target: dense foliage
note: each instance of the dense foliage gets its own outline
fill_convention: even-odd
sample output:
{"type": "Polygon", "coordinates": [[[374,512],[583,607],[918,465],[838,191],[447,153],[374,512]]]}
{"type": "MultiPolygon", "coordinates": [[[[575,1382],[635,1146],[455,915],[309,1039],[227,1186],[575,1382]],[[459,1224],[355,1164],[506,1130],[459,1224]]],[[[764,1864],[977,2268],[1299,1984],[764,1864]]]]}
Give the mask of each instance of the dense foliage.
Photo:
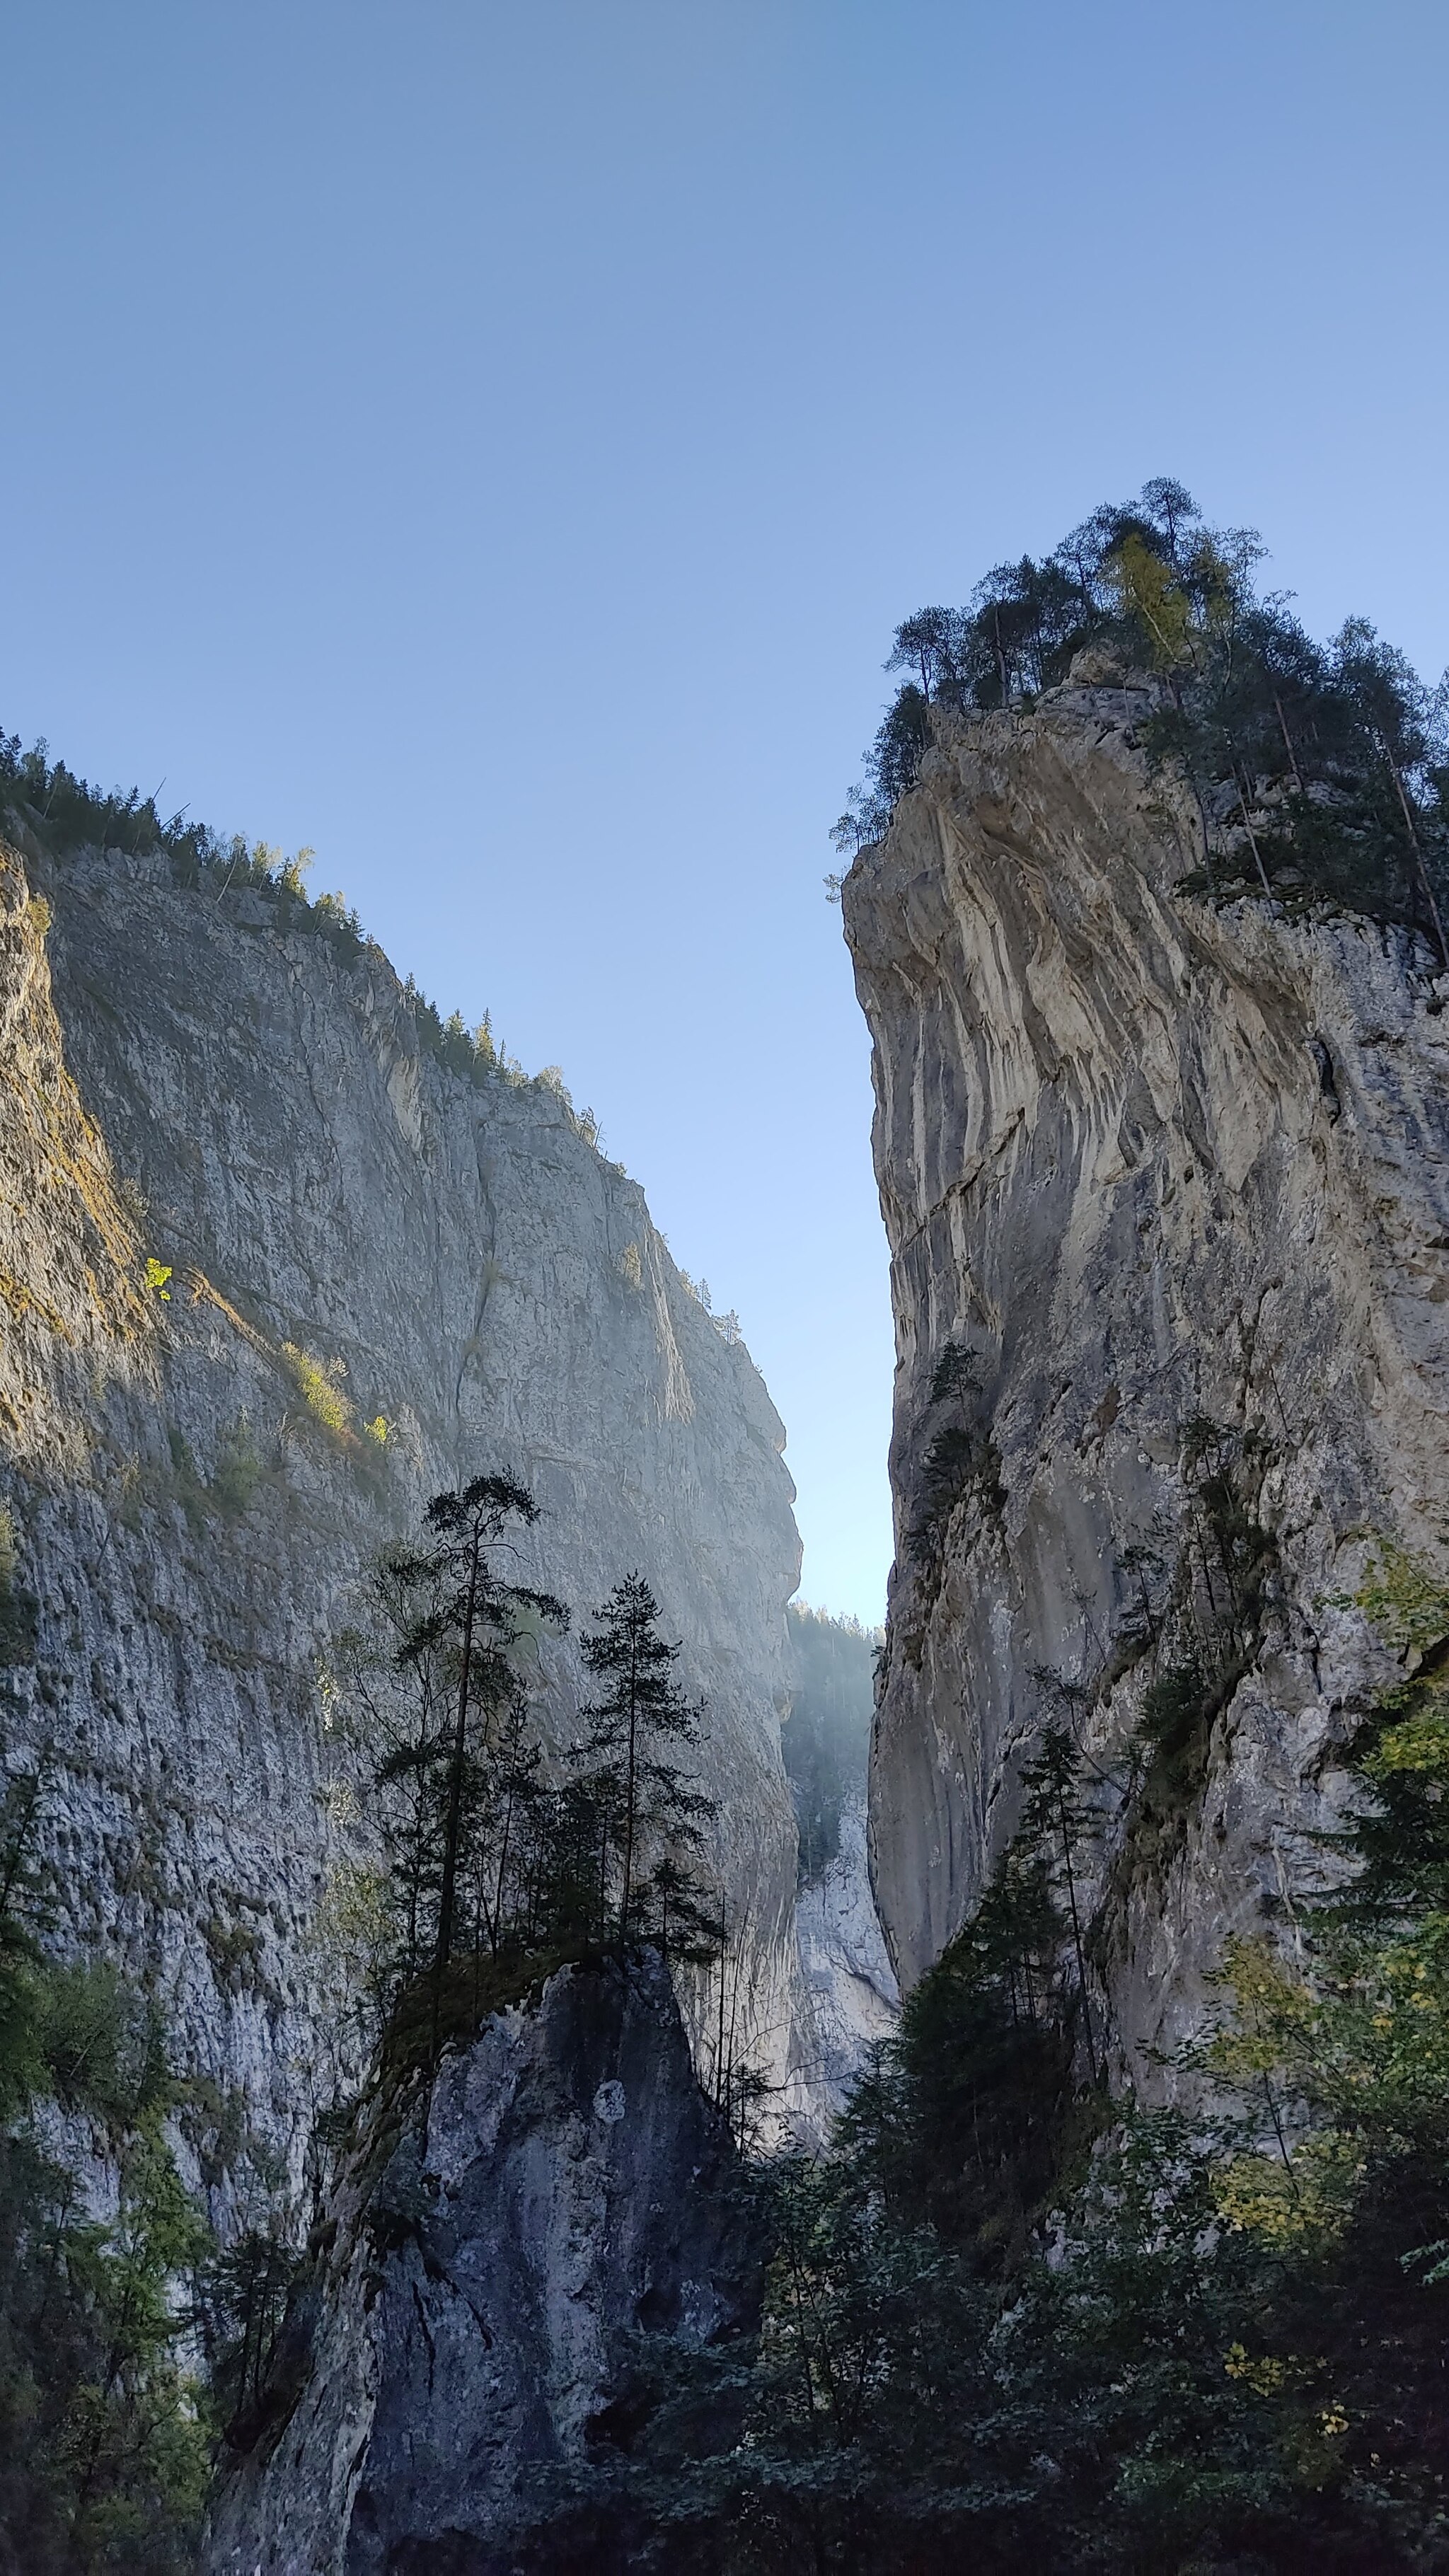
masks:
{"type": "Polygon", "coordinates": [[[1190,785],[1199,819],[1202,865],[1187,881],[1190,890],[1220,896],[1245,892],[1291,904],[1325,903],[1419,930],[1442,965],[1449,966],[1444,917],[1449,885],[1449,743],[1445,692],[1429,693],[1402,655],[1356,617],[1325,648],[1307,635],[1282,594],[1261,593],[1254,574],[1264,552],[1253,531],[1210,529],[1182,485],[1159,477],[1130,505],[1102,505],[1047,558],[995,566],[963,609],[924,608],[900,625],[886,669],[908,673],[883,720],[835,837],[846,852],[880,837],[932,739],[933,710],[1025,706],[1067,679],[1079,654],[1090,655],[1080,675],[1117,683],[1136,674],[1150,686],[1135,731],[1152,764],[1170,767],[1190,785]]]}
{"type": "Polygon", "coordinates": [[[156,2007],[102,1964],[59,1964],[42,1952],[50,1889],[35,1852],[45,1786],[35,1770],[9,1772],[0,1820],[0,2565],[37,2576],[176,2576],[192,2564],[210,2461],[209,2411],[195,2297],[210,2251],[209,2231],[179,2178],[166,2124],[179,2103],[156,2007]],[[97,2172],[110,2177],[97,2214],[97,2172]]]}

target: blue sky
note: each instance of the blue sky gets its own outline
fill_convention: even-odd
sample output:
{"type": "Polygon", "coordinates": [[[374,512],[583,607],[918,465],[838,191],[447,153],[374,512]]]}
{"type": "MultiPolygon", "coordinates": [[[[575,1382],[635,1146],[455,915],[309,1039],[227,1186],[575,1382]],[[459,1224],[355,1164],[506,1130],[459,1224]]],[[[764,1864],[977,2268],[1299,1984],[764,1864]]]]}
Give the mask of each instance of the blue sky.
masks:
{"type": "Polygon", "coordinates": [[[1448,657],[1444,130],[1449,12],[1414,0],[1003,6],[967,0],[467,0],[184,0],[34,0],[0,24],[4,526],[0,720],[107,783],[138,781],[205,820],[318,852],[314,885],[340,888],[439,1005],[493,1021],[530,1070],[556,1061],[648,1195],[678,1259],[736,1309],[788,1426],[811,1600],[875,1619],[884,1601],[891,1345],[884,1251],[870,1170],[868,1051],[824,877],[829,832],[888,688],[880,667],[895,620],[1164,471],[1184,478],[1214,519],[1257,524],[1313,629],[1362,609],[1435,675],[1448,657]]]}

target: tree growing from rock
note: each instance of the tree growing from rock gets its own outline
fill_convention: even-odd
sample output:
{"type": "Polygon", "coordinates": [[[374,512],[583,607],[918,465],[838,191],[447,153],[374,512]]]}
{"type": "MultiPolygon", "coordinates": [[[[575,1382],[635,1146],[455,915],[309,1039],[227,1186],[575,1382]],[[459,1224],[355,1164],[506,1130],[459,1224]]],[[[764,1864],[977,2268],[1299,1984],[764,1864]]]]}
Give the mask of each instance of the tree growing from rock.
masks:
{"type": "Polygon", "coordinates": [[[621,1952],[650,1937],[679,1952],[705,1945],[706,1955],[717,1937],[702,1883],[689,1865],[716,1804],[690,1782],[674,1754],[692,1749],[701,1741],[701,1708],[684,1697],[674,1677],[680,1648],[661,1634],[659,1604],[637,1571],[620,1582],[600,1612],[598,1629],[583,1639],[583,1661],[600,1686],[600,1696],[581,1711],[587,1730],[576,1754],[579,1778],[597,1823],[604,1908],[621,1952]]]}
{"type": "Polygon", "coordinates": [[[1404,657],[1356,617],[1326,647],[1313,642],[1291,614],[1285,595],[1259,592],[1255,571],[1266,550],[1252,529],[1211,529],[1181,483],[1158,476],[1128,505],[1102,505],[1042,561],[1027,556],[992,568],[963,608],[924,607],[898,627],[886,670],[907,673],[865,756],[865,773],[831,835],[847,855],[882,837],[950,708],[985,711],[1019,705],[1068,680],[1076,654],[1091,647],[1098,679],[1135,677],[1148,691],[1135,735],[1152,769],[1170,768],[1191,788],[1201,831],[1202,871],[1182,880],[1186,894],[1235,899],[1244,892],[1292,908],[1326,904],[1411,928],[1449,968],[1449,695],[1427,690],[1404,657]]]}
{"type": "Polygon", "coordinates": [[[382,1571],[383,1603],[394,1632],[393,1671],[411,1686],[413,1719],[384,1755],[378,1770],[379,1783],[398,1792],[403,1816],[392,1865],[408,1967],[431,1966],[435,2044],[444,1975],[472,1929],[472,1948],[497,1953],[505,1938],[510,1846],[538,1764],[529,1740],[517,1649],[543,1625],[566,1628],[569,1613],[555,1595],[503,1580],[496,1563],[498,1544],[510,1523],[533,1524],[539,1509],[528,1490],[507,1476],[483,1475],[459,1491],[438,1493],[427,1506],[425,1545],[393,1556],[382,1571]]]}

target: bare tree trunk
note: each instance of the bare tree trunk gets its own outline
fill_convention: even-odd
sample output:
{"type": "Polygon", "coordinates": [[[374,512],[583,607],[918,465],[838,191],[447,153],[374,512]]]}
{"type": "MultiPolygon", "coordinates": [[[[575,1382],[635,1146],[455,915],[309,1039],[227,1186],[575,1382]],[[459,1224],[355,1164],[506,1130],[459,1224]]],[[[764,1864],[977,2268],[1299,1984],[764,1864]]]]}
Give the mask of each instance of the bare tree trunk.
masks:
{"type": "Polygon", "coordinates": [[[1084,2016],[1090,2072],[1095,2084],[1098,2072],[1092,2028],[1091,2007],[1071,1853],[1071,1841],[1064,1790],[1058,1790],[1058,1805],[1070,1915],[1084,2016]]]}
{"type": "Polygon", "coordinates": [[[1439,946],[1442,964],[1449,969],[1449,947],[1438,905],[1433,892],[1417,830],[1398,766],[1385,747],[1385,756],[1399,799],[1421,887],[1427,902],[1439,946]]]}
{"type": "Polygon", "coordinates": [[[1210,891],[1215,892],[1215,888],[1207,813],[1199,784],[1195,775],[1189,769],[1189,776],[1198,810],[1202,834],[1204,867],[1210,891]]]}
{"type": "Polygon", "coordinates": [[[1239,786],[1240,809],[1264,894],[1271,900],[1271,888],[1250,819],[1245,795],[1240,781],[1239,786]]]}
{"type": "Polygon", "coordinates": [[[1294,747],[1279,696],[1275,691],[1274,702],[1288,755],[1295,790],[1301,797],[1305,792],[1298,768],[1294,747]]]}
{"type": "Polygon", "coordinates": [[[627,1946],[631,1896],[635,1824],[638,1715],[637,1645],[631,1648],[629,1692],[628,1747],[625,1826],[619,1934],[621,1955],[627,1946]]]}
{"type": "Polygon", "coordinates": [[[719,1971],[718,2031],[715,2076],[716,2100],[718,2107],[724,2109],[725,2097],[725,1986],[727,1951],[727,1933],[724,1900],[722,1891],[721,1906],[721,1939],[719,1971]]]}

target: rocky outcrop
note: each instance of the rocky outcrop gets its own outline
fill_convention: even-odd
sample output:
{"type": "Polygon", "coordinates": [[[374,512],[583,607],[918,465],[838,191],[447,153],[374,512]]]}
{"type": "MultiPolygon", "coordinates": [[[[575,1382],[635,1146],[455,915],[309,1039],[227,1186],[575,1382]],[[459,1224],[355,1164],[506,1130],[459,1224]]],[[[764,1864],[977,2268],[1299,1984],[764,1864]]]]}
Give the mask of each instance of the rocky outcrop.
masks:
{"type": "MultiPolygon", "coordinates": [[[[495,2015],[472,2045],[445,2060],[431,2091],[402,2115],[394,2104],[373,2112],[329,2216],[322,2274],[294,2318],[284,2416],[222,2480],[205,2561],[208,2576],[383,2576],[383,2570],[465,2568],[474,2576],[639,2566],[628,2460],[642,2448],[659,2472],[670,2441],[657,2416],[664,2394],[701,2355],[727,2356],[757,2320],[761,2264],[726,2123],[698,2089],[668,1977],[646,1961],[630,1968],[560,1969],[537,2000],[495,2015]]],[[[721,2444],[722,2422],[711,2407],[710,2444],[721,2444]]]]}
{"type": "Polygon", "coordinates": [[[1148,770],[1133,741],[1146,691],[1068,685],[1025,707],[973,719],[936,711],[936,741],[883,842],[863,850],[844,884],[845,923],[874,1046],[876,1168],[891,1251],[898,1366],[892,1458],[898,1549],[871,1777],[876,1894],[902,1978],[916,1978],[961,1923],[1013,1821],[1020,1768],[1050,1717],[1066,1715],[1084,1747],[1098,1813],[1097,1895],[1111,1895],[1106,1972],[1123,2056],[1137,2071],[1195,2021],[1225,1934],[1283,1914],[1325,1865],[1314,1836],[1342,1791],[1337,1759],[1365,1673],[1364,1623],[1346,1607],[1374,1533],[1441,1559],[1449,1403],[1449,1021],[1427,957],[1402,930],[1264,903],[1191,900],[1177,889],[1203,849],[1196,808],[1148,770]],[[1130,1796],[1134,1730],[1168,1636],[1190,1619],[1223,1632],[1190,1793],[1148,1831],[1130,1796]],[[1232,1513],[1258,1574],[1238,1601],[1218,1562],[1232,1513]]]}
{"type": "MultiPolygon", "coordinates": [[[[740,1934],[741,2043],[799,2097],[810,2052],[794,1933],[795,1833],[778,1741],[789,1688],[783,1610],[800,1562],[779,1420],[742,1344],[726,1340],[680,1279],[635,1182],[607,1161],[547,1084],[461,1078],[420,1042],[417,1010],[383,958],[258,894],[174,883],[168,861],[93,855],[58,864],[33,842],[0,861],[0,1481],[17,1551],[4,1609],[3,1743],[7,1760],[43,1759],[66,1942],[104,1945],[163,1998],[192,2087],[186,2122],[219,2219],[277,2155],[296,2172],[311,2120],[356,2045],[344,1965],[325,1933],[328,1881],[368,1843],[371,1755],[332,1668],[332,1641],[357,1615],[358,1583],[380,1545],[415,1526],[426,1495],[486,1468],[521,1476],[543,1506],[518,1568],[587,1614],[627,1570],[644,1572],[684,1648],[682,1678],[708,1705],[706,1784],[721,1801],[715,1865],[740,1934]]],[[[546,1732],[564,1742],[578,1693],[572,1645],[544,1645],[537,1698],[546,1732]]]]}

